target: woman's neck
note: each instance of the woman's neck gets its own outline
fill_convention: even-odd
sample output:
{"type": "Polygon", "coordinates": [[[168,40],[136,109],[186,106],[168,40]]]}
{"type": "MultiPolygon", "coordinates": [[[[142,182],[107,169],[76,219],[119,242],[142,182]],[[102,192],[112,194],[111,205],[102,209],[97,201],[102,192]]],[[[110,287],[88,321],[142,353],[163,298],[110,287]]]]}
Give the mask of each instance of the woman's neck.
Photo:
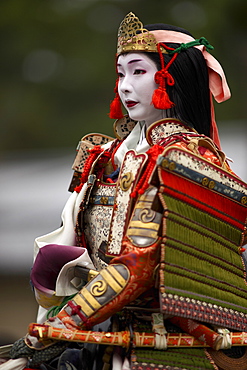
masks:
{"type": "Polygon", "coordinates": [[[146,128],[147,128],[152,124],[157,121],[158,121],[162,119],[169,118],[173,118],[180,119],[179,114],[177,112],[176,107],[172,107],[172,108],[164,110],[160,110],[160,117],[158,120],[156,116],[155,122],[152,117],[151,117],[146,120],[139,122],[142,126],[143,125],[145,124],[146,128]]]}

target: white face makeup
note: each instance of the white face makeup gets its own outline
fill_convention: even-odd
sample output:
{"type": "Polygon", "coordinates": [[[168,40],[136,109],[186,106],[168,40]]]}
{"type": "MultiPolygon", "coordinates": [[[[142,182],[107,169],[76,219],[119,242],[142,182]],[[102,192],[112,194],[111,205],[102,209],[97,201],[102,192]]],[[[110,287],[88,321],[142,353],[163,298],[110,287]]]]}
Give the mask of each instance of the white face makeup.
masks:
{"type": "Polygon", "coordinates": [[[154,76],[157,71],[157,68],[154,62],[144,53],[130,53],[119,56],[117,64],[117,70],[119,77],[118,90],[121,100],[131,119],[138,121],[144,121],[148,127],[152,123],[162,118],[162,111],[155,108],[152,103],[152,98],[154,90],[158,87],[154,80],[154,76]]]}

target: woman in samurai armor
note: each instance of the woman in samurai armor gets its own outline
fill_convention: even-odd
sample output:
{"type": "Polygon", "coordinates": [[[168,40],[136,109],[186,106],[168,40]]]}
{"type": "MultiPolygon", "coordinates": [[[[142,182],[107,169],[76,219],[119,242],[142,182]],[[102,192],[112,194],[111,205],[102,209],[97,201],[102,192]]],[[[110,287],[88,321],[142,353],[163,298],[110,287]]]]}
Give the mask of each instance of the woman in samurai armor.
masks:
{"type": "Polygon", "coordinates": [[[205,38],[195,39],[187,30],[164,24],[143,25],[133,13],[128,13],[121,23],[118,34],[116,61],[117,77],[114,99],[110,108],[110,118],[116,119],[114,126],[115,139],[99,134],[86,135],[81,141],[73,167],[75,171],[71,187],[72,193],[62,214],[62,227],[35,240],[35,258],[31,278],[40,308],[37,323],[30,325],[27,336],[16,342],[10,350],[11,359],[1,365],[1,369],[15,368],[62,369],[153,369],[247,369],[247,353],[244,346],[247,317],[244,254],[247,208],[247,186],[230,169],[225,155],[221,150],[214,114],[213,99],[220,103],[231,97],[224,73],[219,63],[210,53],[213,48],[205,38]],[[129,114],[123,116],[122,104],[129,114]]]}

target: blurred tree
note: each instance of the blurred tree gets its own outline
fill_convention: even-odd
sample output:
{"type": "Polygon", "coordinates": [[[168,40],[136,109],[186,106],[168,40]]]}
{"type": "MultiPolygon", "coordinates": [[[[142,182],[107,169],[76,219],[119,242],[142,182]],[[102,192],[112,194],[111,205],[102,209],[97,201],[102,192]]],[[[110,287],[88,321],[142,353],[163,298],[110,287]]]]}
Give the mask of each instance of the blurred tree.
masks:
{"type": "Polygon", "coordinates": [[[189,29],[196,37],[205,36],[215,47],[213,54],[220,60],[226,72],[233,94],[233,99],[216,107],[218,121],[227,121],[246,118],[246,84],[245,80],[247,60],[246,26],[247,0],[199,0],[195,1],[169,0],[46,0],[2,0],[0,4],[0,41],[2,47],[0,77],[0,112],[1,122],[0,151],[19,149],[74,146],[81,136],[89,132],[98,131],[112,135],[112,122],[107,115],[110,101],[113,97],[113,88],[115,83],[114,60],[117,28],[124,15],[130,11],[136,13],[144,23],[162,22],[176,24],[189,29]]]}

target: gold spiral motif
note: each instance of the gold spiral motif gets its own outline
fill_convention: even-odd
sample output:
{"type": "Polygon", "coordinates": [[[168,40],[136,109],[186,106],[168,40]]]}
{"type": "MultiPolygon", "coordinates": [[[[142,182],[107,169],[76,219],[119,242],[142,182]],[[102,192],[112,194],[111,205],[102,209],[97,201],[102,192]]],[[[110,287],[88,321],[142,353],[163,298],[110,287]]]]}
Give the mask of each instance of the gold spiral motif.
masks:
{"type": "Polygon", "coordinates": [[[215,187],[215,183],[212,179],[211,181],[209,181],[208,185],[209,189],[213,189],[215,187]]]}
{"type": "Polygon", "coordinates": [[[174,162],[170,162],[169,167],[168,165],[169,170],[173,171],[174,169],[175,171],[176,165],[174,162]]]}
{"type": "Polygon", "coordinates": [[[206,177],[205,176],[202,180],[202,185],[207,186],[209,182],[209,179],[206,177]]]}
{"type": "Polygon", "coordinates": [[[120,187],[123,191],[127,191],[130,188],[133,181],[133,176],[132,172],[128,172],[124,174],[123,174],[120,181],[120,187]]]}
{"type": "Polygon", "coordinates": [[[245,205],[246,203],[247,205],[247,196],[243,196],[241,199],[241,203],[245,205]]]}
{"type": "Polygon", "coordinates": [[[147,223],[153,221],[153,220],[155,217],[155,213],[154,211],[150,209],[145,208],[143,209],[142,209],[139,215],[140,222],[141,220],[143,223],[147,223]]]}
{"type": "Polygon", "coordinates": [[[202,180],[202,185],[206,186],[210,189],[213,189],[215,186],[215,181],[211,180],[210,180],[206,177],[205,176],[202,180]]]}
{"type": "Polygon", "coordinates": [[[94,296],[100,296],[104,294],[106,292],[107,288],[107,283],[103,280],[99,280],[93,284],[90,289],[91,294],[94,296]]]}
{"type": "Polygon", "coordinates": [[[106,205],[107,203],[108,205],[108,197],[104,196],[102,196],[100,200],[101,200],[101,203],[106,205]]]}
{"type": "Polygon", "coordinates": [[[167,168],[169,165],[169,161],[167,159],[163,159],[161,164],[162,168],[167,168]]]}

